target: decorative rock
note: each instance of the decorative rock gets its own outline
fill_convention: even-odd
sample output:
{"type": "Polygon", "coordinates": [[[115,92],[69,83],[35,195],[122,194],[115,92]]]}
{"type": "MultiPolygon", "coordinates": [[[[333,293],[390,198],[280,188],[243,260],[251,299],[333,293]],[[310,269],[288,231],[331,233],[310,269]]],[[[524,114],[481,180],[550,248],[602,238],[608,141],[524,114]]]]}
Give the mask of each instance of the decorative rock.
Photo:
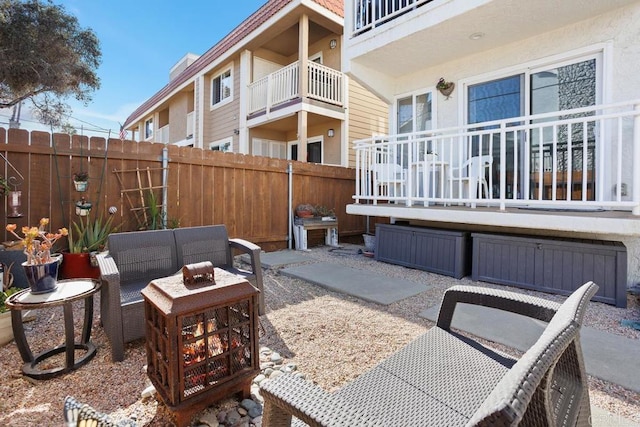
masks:
{"type": "Polygon", "coordinates": [[[227,412],[225,411],[220,411],[217,416],[217,420],[221,423],[225,422],[227,416],[227,412]]]}
{"type": "Polygon", "coordinates": [[[291,362],[289,362],[288,364],[287,362],[286,368],[290,370],[287,372],[296,371],[297,369],[297,365],[295,363],[291,362]]]}
{"type": "Polygon", "coordinates": [[[265,374],[260,374],[254,378],[253,383],[258,384],[258,385],[266,378],[268,374],[267,374],[265,370],[265,374]]]}
{"type": "Polygon", "coordinates": [[[237,413],[238,411],[239,415],[243,417],[247,415],[248,413],[248,411],[244,408],[241,407],[237,408],[237,413]]]}
{"type": "Polygon", "coordinates": [[[264,376],[269,377],[274,370],[274,369],[269,367],[269,368],[264,369],[264,376]]]}
{"type": "Polygon", "coordinates": [[[261,369],[272,368],[276,365],[272,362],[263,362],[265,363],[261,363],[261,369]]]}
{"type": "Polygon", "coordinates": [[[241,417],[239,413],[235,409],[230,411],[227,414],[226,420],[226,424],[230,425],[234,425],[240,421],[242,417],[241,417]]]}
{"type": "Polygon", "coordinates": [[[283,361],[283,360],[280,354],[276,352],[273,352],[271,355],[270,359],[273,363],[277,365],[282,363],[283,361]]]}
{"type": "Polygon", "coordinates": [[[209,427],[219,427],[220,424],[215,413],[211,412],[205,412],[199,417],[198,422],[199,423],[209,427]]]}
{"type": "Polygon", "coordinates": [[[253,425],[256,427],[261,427],[262,425],[262,416],[258,416],[260,417],[253,418],[252,421],[253,425]]]}
{"type": "Polygon", "coordinates": [[[257,405],[248,410],[248,414],[251,418],[255,418],[261,415],[262,415],[262,406],[258,405],[257,405]]]}
{"type": "Polygon", "coordinates": [[[299,372],[297,372],[293,375],[296,377],[303,379],[307,378],[306,377],[303,373],[299,372]]]}
{"type": "Polygon", "coordinates": [[[273,371],[269,377],[270,379],[274,379],[283,374],[283,372],[278,370],[273,371]]]}
{"type": "Polygon", "coordinates": [[[243,399],[240,403],[240,407],[245,409],[248,411],[257,406],[259,405],[254,401],[251,399],[243,399]]]}
{"type": "Polygon", "coordinates": [[[141,396],[143,398],[149,398],[153,396],[156,392],[155,386],[151,385],[147,387],[142,391],[141,396]]]}

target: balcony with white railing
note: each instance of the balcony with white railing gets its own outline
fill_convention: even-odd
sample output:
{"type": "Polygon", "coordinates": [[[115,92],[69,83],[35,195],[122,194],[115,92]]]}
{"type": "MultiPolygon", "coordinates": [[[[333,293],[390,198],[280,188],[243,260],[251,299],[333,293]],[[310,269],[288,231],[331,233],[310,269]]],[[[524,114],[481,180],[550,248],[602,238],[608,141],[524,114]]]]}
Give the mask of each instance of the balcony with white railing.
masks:
{"type": "Polygon", "coordinates": [[[159,128],[157,136],[157,142],[163,143],[165,144],[169,143],[170,133],[170,128],[168,124],[164,126],[160,128],[159,128]]]}
{"type": "MultiPolygon", "coordinates": [[[[293,100],[300,98],[299,88],[300,68],[298,60],[250,84],[248,88],[248,114],[253,114],[261,112],[268,112],[293,100]]],[[[330,104],[342,106],[344,101],[344,76],[341,72],[317,63],[309,62],[305,76],[308,80],[308,93],[304,96],[330,104]]]]}
{"type": "Polygon", "coordinates": [[[427,206],[491,206],[503,211],[511,207],[631,211],[635,215],[640,215],[640,100],[522,117],[408,134],[380,136],[355,142],[356,160],[356,190],[354,198],[356,204],[379,205],[410,208],[415,205],[427,206]]]}
{"type": "Polygon", "coordinates": [[[377,27],[411,11],[434,0],[352,0],[353,4],[353,32],[352,36],[356,36],[373,28],[377,27]]]}
{"type": "Polygon", "coordinates": [[[193,111],[187,114],[186,125],[186,137],[187,139],[193,137],[194,133],[195,125],[195,112],[193,111]]]}

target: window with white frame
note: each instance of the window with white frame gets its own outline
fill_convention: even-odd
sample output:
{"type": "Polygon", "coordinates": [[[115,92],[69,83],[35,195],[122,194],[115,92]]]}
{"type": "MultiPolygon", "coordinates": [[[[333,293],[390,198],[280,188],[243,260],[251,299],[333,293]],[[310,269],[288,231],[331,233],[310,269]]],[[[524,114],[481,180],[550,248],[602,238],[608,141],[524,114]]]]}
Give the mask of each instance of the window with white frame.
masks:
{"type": "Polygon", "coordinates": [[[152,138],[154,133],[153,119],[152,117],[148,119],[147,119],[144,124],[144,131],[145,139],[149,139],[152,138]]]}
{"type": "MultiPolygon", "coordinates": [[[[394,106],[395,120],[394,124],[396,134],[418,134],[433,129],[434,110],[433,92],[428,90],[421,90],[413,93],[398,96],[394,106]]],[[[425,159],[425,154],[433,153],[437,153],[438,148],[433,146],[431,142],[423,141],[412,145],[414,149],[412,156],[413,161],[425,159]]],[[[389,162],[398,163],[406,166],[408,161],[408,153],[405,149],[395,153],[388,153],[394,158],[379,158],[378,162],[389,162]]],[[[398,140],[404,139],[399,136],[398,140]]]]}
{"type": "Polygon", "coordinates": [[[213,151],[230,152],[232,151],[232,137],[228,137],[220,140],[209,143],[209,149],[213,151]]]}
{"type": "Polygon", "coordinates": [[[212,90],[211,99],[211,103],[212,107],[231,101],[233,96],[233,78],[232,69],[229,68],[212,78],[211,85],[212,90]]]}

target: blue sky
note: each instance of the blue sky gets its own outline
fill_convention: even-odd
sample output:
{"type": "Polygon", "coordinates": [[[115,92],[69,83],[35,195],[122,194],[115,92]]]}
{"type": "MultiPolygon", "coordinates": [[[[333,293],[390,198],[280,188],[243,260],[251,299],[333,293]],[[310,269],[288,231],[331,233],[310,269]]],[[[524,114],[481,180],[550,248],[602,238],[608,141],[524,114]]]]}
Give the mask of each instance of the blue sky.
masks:
{"type": "MultiPolygon", "coordinates": [[[[54,4],[63,5],[67,12],[77,17],[81,26],[93,30],[100,41],[102,52],[102,63],[98,70],[102,88],[94,93],[93,100],[88,106],[69,100],[73,113],[69,123],[79,127],[81,123],[76,118],[91,124],[84,123],[84,134],[90,134],[88,129],[98,127],[112,130],[112,136],[118,137],[118,122],[123,122],[133,110],[167,84],[170,68],[188,52],[201,55],[268,0],[238,0],[230,2],[215,0],[160,1],[154,0],[53,0],[54,4]]],[[[8,111],[0,109],[0,126],[6,127],[8,111]]],[[[23,110],[22,127],[27,128],[35,125],[28,122],[23,110]]]]}

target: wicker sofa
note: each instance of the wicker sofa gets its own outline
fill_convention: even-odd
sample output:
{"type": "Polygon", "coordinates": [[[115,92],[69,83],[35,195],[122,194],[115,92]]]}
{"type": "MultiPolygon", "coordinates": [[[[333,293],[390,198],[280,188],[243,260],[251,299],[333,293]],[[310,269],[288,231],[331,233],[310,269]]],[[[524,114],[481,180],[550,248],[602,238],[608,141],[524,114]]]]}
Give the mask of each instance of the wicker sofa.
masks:
{"type": "Polygon", "coordinates": [[[589,425],[590,410],[587,382],[580,342],[579,332],[587,303],[599,287],[589,281],[578,289],[561,305],[546,300],[500,290],[462,286],[456,286],[446,291],[440,310],[437,325],[371,370],[332,394],[294,375],[286,374],[261,384],[264,401],[263,427],[291,425],[292,416],[312,426],[511,426],[516,425],[539,426],[561,426],[589,425]],[[505,310],[549,322],[539,339],[517,360],[496,351],[450,329],[451,321],[457,303],[475,304],[505,310]]]}
{"type": "Polygon", "coordinates": [[[264,313],[264,302],[260,248],[254,244],[241,239],[229,239],[225,225],[180,228],[172,230],[161,230],[118,233],[111,234],[108,239],[109,252],[98,256],[102,283],[101,294],[101,321],[112,347],[112,357],[114,361],[121,361],[124,357],[124,343],[143,338],[145,334],[143,298],[140,291],[152,280],[174,274],[184,265],[204,261],[211,261],[213,265],[243,276],[260,290],[259,303],[259,315],[264,313]],[[250,256],[251,271],[240,270],[233,266],[233,248],[250,256]]]}

